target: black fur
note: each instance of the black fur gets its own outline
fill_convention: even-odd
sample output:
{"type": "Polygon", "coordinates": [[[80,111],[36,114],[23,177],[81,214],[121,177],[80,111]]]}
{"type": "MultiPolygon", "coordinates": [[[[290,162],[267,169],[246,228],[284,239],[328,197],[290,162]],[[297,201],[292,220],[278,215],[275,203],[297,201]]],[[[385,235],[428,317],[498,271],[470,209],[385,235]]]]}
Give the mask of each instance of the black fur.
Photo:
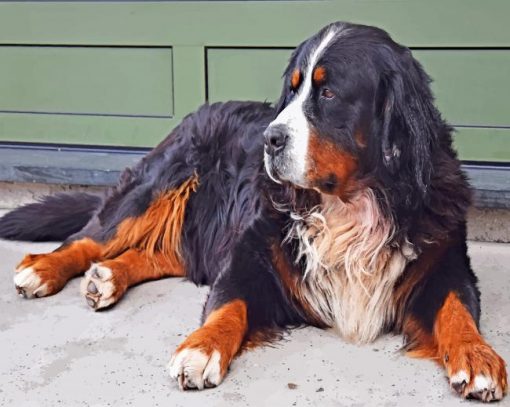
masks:
{"type": "Polygon", "coordinates": [[[0,222],[0,238],[14,240],[37,241],[61,241],[78,232],[88,223],[94,213],[101,205],[101,197],[81,192],[72,194],[60,193],[53,196],[46,196],[38,202],[25,205],[3,216],[0,222]]]}
{"type": "Polygon", "coordinates": [[[273,333],[290,326],[297,326],[305,323],[308,319],[299,308],[295,306],[289,298],[287,293],[272,262],[271,249],[272,238],[277,238],[281,234],[280,224],[276,222],[269,216],[258,219],[247,229],[239,243],[235,246],[230,263],[217,278],[214,283],[204,310],[203,319],[213,310],[232,300],[243,299],[248,305],[248,316],[249,326],[248,337],[257,332],[273,333]]]}

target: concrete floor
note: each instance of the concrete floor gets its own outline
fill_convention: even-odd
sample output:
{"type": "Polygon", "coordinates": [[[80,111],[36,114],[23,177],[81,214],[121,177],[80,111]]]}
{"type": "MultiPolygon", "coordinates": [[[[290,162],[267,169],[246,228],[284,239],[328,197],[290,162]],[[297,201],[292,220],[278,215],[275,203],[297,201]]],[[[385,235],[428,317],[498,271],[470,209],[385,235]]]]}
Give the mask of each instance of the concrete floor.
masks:
{"type": "MultiPolygon", "coordinates": [[[[398,351],[402,339],[395,337],[385,337],[371,345],[361,347],[345,344],[334,333],[311,328],[294,331],[286,340],[271,348],[261,348],[244,354],[234,362],[226,379],[220,387],[200,392],[180,392],[164,370],[171,352],[197,325],[207,290],[176,279],[147,283],[130,290],[126,297],[110,311],[93,313],[78,294],[78,280],[71,281],[62,292],[50,298],[25,300],[17,296],[12,283],[12,271],[24,253],[48,251],[56,246],[51,244],[31,244],[0,241],[1,273],[0,289],[0,405],[5,406],[239,406],[453,406],[471,403],[458,400],[449,389],[443,372],[431,362],[405,358],[398,351]]],[[[487,339],[506,360],[510,362],[510,245],[485,243],[470,243],[474,267],[478,272],[481,282],[483,312],[481,325],[487,339]]],[[[510,406],[510,398],[506,398],[499,406],[510,406]]]]}

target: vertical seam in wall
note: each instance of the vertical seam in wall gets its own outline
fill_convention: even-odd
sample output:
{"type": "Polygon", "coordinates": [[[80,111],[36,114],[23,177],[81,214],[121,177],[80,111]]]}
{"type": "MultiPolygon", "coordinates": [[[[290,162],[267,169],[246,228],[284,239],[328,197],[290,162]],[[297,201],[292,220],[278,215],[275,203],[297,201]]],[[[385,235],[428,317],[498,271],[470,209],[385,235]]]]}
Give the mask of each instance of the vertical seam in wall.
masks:
{"type": "Polygon", "coordinates": [[[205,91],[205,102],[208,103],[209,101],[209,90],[208,71],[208,47],[204,45],[204,71],[205,91]]]}
{"type": "Polygon", "coordinates": [[[171,50],[171,62],[172,60],[171,67],[171,80],[172,100],[172,117],[175,117],[176,104],[175,93],[175,61],[174,48],[172,45],[171,50]]]}

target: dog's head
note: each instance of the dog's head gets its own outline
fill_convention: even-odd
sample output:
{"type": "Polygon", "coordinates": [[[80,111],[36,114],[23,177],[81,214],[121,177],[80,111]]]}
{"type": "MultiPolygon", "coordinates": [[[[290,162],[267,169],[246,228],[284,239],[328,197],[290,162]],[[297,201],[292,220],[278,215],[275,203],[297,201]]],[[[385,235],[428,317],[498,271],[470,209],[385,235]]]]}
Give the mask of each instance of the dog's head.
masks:
{"type": "Polygon", "coordinates": [[[432,102],[428,77],[408,49],[394,42],[386,32],[378,28],[338,22],[328,26],[302,44],[294,51],[284,75],[284,87],[277,109],[278,114],[265,131],[265,167],[270,177],[277,182],[287,182],[301,188],[318,190],[323,193],[345,197],[370,183],[386,184],[391,180],[412,185],[411,190],[425,192],[430,181],[432,144],[436,143],[437,130],[433,125],[442,121],[432,102]]]}

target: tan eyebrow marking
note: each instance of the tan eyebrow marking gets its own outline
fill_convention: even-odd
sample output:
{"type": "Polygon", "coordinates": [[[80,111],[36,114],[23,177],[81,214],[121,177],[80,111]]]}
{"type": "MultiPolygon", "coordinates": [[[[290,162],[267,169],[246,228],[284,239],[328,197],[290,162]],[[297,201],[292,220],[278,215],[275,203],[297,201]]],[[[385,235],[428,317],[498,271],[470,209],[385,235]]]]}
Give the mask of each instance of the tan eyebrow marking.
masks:
{"type": "Polygon", "coordinates": [[[291,78],[291,86],[294,90],[298,88],[301,82],[302,78],[301,72],[300,70],[296,68],[292,73],[291,78]]]}
{"type": "Polygon", "coordinates": [[[324,82],[326,78],[326,70],[323,66],[320,66],[316,67],[313,73],[313,80],[316,85],[318,85],[324,82]]]}

